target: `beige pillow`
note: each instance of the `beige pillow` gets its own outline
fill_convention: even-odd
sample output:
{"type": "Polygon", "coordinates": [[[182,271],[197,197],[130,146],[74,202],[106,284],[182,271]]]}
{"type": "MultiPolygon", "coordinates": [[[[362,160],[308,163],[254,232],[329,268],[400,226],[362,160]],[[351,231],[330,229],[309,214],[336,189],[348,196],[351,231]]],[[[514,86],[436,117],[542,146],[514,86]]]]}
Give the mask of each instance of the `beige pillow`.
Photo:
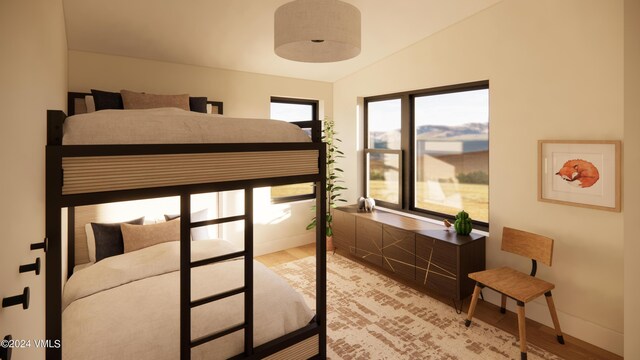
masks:
{"type": "Polygon", "coordinates": [[[159,108],[174,107],[189,111],[190,111],[189,94],[175,95],[160,95],[140,93],[127,90],[121,90],[121,94],[123,102],[124,109],[144,109],[159,108]]]}
{"type": "Polygon", "coordinates": [[[124,223],[120,225],[123,237],[124,251],[126,253],[169,241],[180,241],[180,219],[149,225],[133,225],[124,223]]]}

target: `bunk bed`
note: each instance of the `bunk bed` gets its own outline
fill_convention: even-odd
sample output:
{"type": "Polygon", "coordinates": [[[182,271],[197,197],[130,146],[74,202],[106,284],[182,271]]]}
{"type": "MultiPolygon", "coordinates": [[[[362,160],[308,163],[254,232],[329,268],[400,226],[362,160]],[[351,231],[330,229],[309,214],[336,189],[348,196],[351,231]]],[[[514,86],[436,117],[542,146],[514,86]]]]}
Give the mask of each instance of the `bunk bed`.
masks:
{"type": "MultiPolygon", "coordinates": [[[[254,341],[254,300],[254,293],[264,294],[264,290],[255,291],[253,248],[253,188],[311,182],[319,189],[325,189],[326,148],[320,139],[321,127],[318,121],[298,122],[298,127],[311,129],[312,142],[192,143],[127,143],[69,145],[63,139],[63,129],[67,115],[61,111],[48,110],[47,115],[46,179],[46,339],[53,343],[62,339],[62,306],[68,306],[67,299],[63,300],[63,274],[71,275],[78,262],[76,207],[122,201],[175,196],[180,198],[179,243],[160,245],[176,247],[179,260],[179,353],[182,360],[191,359],[192,349],[233,334],[243,333],[243,351],[232,358],[242,359],[301,359],[326,357],[326,258],[325,227],[316,226],[316,294],[315,315],[308,324],[255,347],[254,341]],[[194,339],[192,310],[224,300],[243,293],[243,322],[194,339]],[[244,190],[244,214],[240,215],[192,222],[191,195],[228,190],[244,190]],[[240,220],[244,220],[244,249],[240,250],[219,246],[212,257],[198,253],[202,242],[191,240],[191,229],[240,220]],[[194,298],[192,291],[193,272],[217,264],[233,267],[207,276],[216,278],[242,270],[243,286],[194,298]],[[67,223],[63,225],[63,209],[67,209],[67,223]],[[63,256],[66,251],[66,264],[63,256]]],[[[69,93],[69,116],[85,111],[84,103],[85,93],[69,93]]],[[[318,191],[316,198],[316,215],[321,224],[325,222],[326,196],[324,191],[318,191]]],[[[53,346],[46,349],[46,359],[51,360],[62,359],[63,340],[60,347],[53,346]]],[[[222,113],[222,102],[207,101],[216,113],[222,113]]],[[[206,247],[216,247],[215,242],[207,241],[206,247]]]]}

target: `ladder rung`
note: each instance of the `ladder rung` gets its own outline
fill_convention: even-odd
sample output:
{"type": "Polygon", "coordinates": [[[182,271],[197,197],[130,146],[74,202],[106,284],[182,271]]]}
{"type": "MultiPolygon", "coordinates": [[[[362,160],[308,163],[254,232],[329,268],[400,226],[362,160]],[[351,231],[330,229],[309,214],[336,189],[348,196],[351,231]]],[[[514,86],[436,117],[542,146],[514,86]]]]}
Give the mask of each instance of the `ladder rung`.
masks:
{"type": "Polygon", "coordinates": [[[242,293],[246,291],[246,287],[242,287],[234,289],[225,292],[210,296],[199,299],[191,302],[191,308],[203,305],[208,303],[226,298],[232,296],[242,293]]]}
{"type": "Polygon", "coordinates": [[[192,222],[190,225],[191,228],[194,228],[206,226],[219,224],[224,223],[238,221],[247,219],[245,215],[237,215],[239,216],[234,216],[216,219],[201,221],[196,222],[192,222]]]}
{"type": "Polygon", "coordinates": [[[247,326],[243,323],[232,327],[213,334],[201,337],[197,339],[191,341],[191,346],[192,348],[214,340],[221,337],[228,335],[237,331],[242,330],[247,326]]]}
{"type": "Polygon", "coordinates": [[[247,252],[243,251],[238,251],[240,252],[236,252],[223,255],[191,262],[190,266],[193,268],[210,264],[220,262],[239,257],[245,256],[247,252]]]}

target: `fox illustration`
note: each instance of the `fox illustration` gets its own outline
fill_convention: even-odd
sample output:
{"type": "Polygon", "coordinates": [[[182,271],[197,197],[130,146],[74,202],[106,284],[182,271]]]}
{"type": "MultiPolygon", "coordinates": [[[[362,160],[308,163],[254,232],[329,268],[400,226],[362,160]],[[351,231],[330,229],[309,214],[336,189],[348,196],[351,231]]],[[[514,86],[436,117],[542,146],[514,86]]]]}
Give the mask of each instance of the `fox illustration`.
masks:
{"type": "Polygon", "coordinates": [[[597,168],[590,162],[579,159],[566,161],[563,166],[556,174],[560,176],[564,180],[571,183],[576,182],[582,188],[592,187],[599,179],[599,173],[597,168]]]}

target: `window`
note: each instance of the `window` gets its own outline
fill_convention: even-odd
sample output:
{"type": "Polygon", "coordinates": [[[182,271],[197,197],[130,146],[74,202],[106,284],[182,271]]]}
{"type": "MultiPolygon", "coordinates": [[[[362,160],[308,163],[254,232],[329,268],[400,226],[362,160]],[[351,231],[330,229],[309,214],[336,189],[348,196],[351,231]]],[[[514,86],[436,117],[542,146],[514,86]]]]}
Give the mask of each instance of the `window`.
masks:
{"type": "Polygon", "coordinates": [[[437,218],[452,218],[463,209],[469,213],[476,224],[488,226],[489,168],[489,97],[488,82],[485,81],[368,98],[365,99],[365,187],[368,195],[384,206],[437,218]]]}
{"type": "MultiPolygon", "coordinates": [[[[289,98],[273,97],[271,99],[270,115],[271,119],[281,120],[294,123],[315,120],[319,120],[319,102],[316,100],[310,100],[289,98]]],[[[271,188],[271,199],[273,203],[281,203],[315,198],[313,183],[303,183],[299,184],[295,184],[279,186],[275,186],[271,188]]],[[[310,135],[310,130],[305,130],[310,135]]]]}
{"type": "Polygon", "coordinates": [[[367,146],[365,150],[366,164],[368,171],[366,186],[368,196],[372,197],[382,204],[391,207],[398,207],[401,203],[401,157],[402,153],[401,140],[401,98],[372,101],[367,103],[367,146]]]}

